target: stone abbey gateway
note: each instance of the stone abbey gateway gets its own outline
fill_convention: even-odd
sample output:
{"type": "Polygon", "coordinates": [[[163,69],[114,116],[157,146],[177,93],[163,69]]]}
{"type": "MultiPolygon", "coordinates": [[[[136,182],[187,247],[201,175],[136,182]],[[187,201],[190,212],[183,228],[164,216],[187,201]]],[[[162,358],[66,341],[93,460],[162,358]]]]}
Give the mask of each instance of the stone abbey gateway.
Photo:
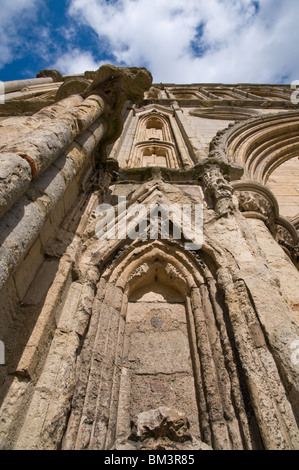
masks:
{"type": "Polygon", "coordinates": [[[293,99],[291,86],[240,84],[196,84],[192,85],[152,84],[151,74],[143,68],[119,68],[108,65],[78,76],[63,76],[56,70],[42,70],[36,78],[5,83],[0,110],[0,336],[1,344],[0,387],[0,448],[29,450],[214,449],[299,450],[299,244],[299,107],[293,99]],[[162,205],[169,207],[168,236],[163,236],[164,222],[159,211],[156,237],[150,236],[148,215],[138,219],[138,209],[162,205]],[[98,237],[96,228],[104,215],[98,208],[105,203],[114,210],[114,218],[108,221],[104,234],[130,223],[124,236],[98,237]],[[202,246],[193,248],[194,207],[202,207],[202,246]],[[190,208],[190,231],[173,213],[184,207],[190,208]],[[181,224],[181,237],[173,236],[181,224]]]}

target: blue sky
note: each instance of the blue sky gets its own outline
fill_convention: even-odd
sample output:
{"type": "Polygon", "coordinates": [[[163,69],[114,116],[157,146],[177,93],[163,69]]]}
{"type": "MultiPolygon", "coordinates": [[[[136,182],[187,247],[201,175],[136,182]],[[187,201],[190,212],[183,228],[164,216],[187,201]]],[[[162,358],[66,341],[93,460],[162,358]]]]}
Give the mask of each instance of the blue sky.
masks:
{"type": "Polygon", "coordinates": [[[0,0],[1,11],[0,20],[0,81],[34,77],[41,69],[56,68],[64,74],[82,73],[86,70],[95,70],[104,63],[111,63],[122,66],[145,66],[152,72],[155,83],[201,83],[210,82],[233,83],[288,83],[299,78],[298,46],[299,42],[299,0],[91,0],[0,0]]]}

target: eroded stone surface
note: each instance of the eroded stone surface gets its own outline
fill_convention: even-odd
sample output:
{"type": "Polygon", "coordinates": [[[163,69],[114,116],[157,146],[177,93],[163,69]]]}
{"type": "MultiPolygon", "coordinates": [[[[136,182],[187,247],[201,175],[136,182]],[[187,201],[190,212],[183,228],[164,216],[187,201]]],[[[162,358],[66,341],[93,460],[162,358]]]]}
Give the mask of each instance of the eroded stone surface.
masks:
{"type": "Polygon", "coordinates": [[[10,153],[0,153],[0,217],[13,205],[29,186],[32,178],[32,173],[30,165],[27,161],[18,155],[10,153]]]}
{"type": "MultiPolygon", "coordinates": [[[[298,111],[288,110],[285,87],[263,87],[273,97],[266,102],[256,94],[260,87],[204,85],[193,86],[157,85],[149,90],[142,103],[143,92],[151,86],[151,75],[143,69],[107,67],[64,82],[54,101],[59,84],[47,88],[49,80],[30,83],[30,99],[17,88],[24,100],[0,106],[0,158],[1,248],[0,277],[1,337],[4,343],[7,363],[0,368],[0,448],[5,449],[180,450],[299,449],[298,416],[299,390],[296,348],[299,336],[298,311],[298,227],[282,217],[276,198],[264,185],[271,169],[278,173],[282,146],[297,135],[298,111]],[[202,204],[204,236],[202,249],[185,249],[192,227],[180,238],[175,238],[172,224],[167,240],[158,227],[158,239],[142,238],[98,239],[96,227],[100,217],[97,207],[102,203],[110,203],[116,208],[119,196],[126,196],[128,210],[141,203],[147,208],[162,202],[176,210],[186,204],[202,204]],[[52,102],[31,116],[33,107],[48,96],[52,102]],[[234,100],[231,107],[217,95],[234,100]],[[119,136],[112,150],[106,146],[119,136]],[[44,95],[35,94],[43,86],[44,95]],[[138,107],[128,100],[138,100],[138,107]]],[[[123,220],[116,209],[116,231],[123,220]]]]}
{"type": "Polygon", "coordinates": [[[189,423],[184,414],[172,409],[165,407],[161,407],[140,414],[133,419],[131,423],[131,433],[126,444],[120,442],[115,446],[116,450],[128,450],[132,449],[145,450],[212,450],[212,448],[204,443],[193,438],[189,431],[189,423]]]}

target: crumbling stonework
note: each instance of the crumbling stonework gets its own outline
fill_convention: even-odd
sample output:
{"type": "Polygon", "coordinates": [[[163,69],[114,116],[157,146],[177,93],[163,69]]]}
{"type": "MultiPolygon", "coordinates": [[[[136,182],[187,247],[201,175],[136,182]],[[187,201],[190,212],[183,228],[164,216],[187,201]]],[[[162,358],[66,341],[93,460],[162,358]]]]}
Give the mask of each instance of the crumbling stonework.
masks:
{"type": "Polygon", "coordinates": [[[263,86],[263,98],[258,93],[258,85],[152,85],[150,73],[144,69],[107,66],[80,76],[64,77],[57,71],[42,70],[36,79],[6,83],[5,103],[0,105],[0,339],[5,345],[5,364],[0,366],[0,449],[84,450],[204,450],[299,449],[299,371],[298,348],[299,341],[298,206],[296,212],[296,189],[299,160],[294,157],[298,149],[298,108],[290,102],[291,91],[285,86],[263,86]],[[160,213],[155,237],[151,231],[153,206],[171,207],[167,228],[160,213]],[[196,207],[202,207],[203,246],[194,245],[196,207]],[[98,236],[103,213],[115,216],[106,220],[105,237],[98,236]],[[278,178],[280,166],[287,162],[295,178],[285,172],[278,178]],[[186,219],[179,219],[185,206],[191,208],[189,228],[186,219]],[[281,185],[287,176],[291,182],[290,188],[281,185]]]}
{"type": "Polygon", "coordinates": [[[189,423],[183,414],[165,407],[160,408],[142,413],[134,417],[131,423],[131,432],[124,446],[120,443],[116,446],[116,450],[206,450],[212,450],[212,448],[201,442],[196,441],[189,432],[189,423]]]}

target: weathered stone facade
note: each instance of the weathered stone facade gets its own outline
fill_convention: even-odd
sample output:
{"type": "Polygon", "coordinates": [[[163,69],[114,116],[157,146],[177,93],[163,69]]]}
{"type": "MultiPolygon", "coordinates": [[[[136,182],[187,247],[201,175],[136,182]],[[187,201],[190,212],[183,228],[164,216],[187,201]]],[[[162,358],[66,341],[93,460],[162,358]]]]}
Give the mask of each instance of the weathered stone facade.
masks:
{"type": "Polygon", "coordinates": [[[62,76],[59,72],[44,70],[34,79],[5,83],[5,103],[0,105],[0,339],[5,348],[5,364],[0,366],[0,449],[80,450],[143,449],[217,450],[226,449],[299,449],[299,241],[299,109],[291,100],[291,90],[288,86],[199,84],[195,85],[154,84],[146,69],[106,67],[78,76],[62,76]],[[193,247],[194,221],[187,230],[177,214],[188,205],[192,221],[196,207],[203,207],[203,245],[193,247]],[[150,216],[154,204],[171,208],[167,237],[161,223],[152,237],[150,216]],[[110,207],[116,218],[107,223],[106,238],[98,236],[101,203],[110,207]]]}

